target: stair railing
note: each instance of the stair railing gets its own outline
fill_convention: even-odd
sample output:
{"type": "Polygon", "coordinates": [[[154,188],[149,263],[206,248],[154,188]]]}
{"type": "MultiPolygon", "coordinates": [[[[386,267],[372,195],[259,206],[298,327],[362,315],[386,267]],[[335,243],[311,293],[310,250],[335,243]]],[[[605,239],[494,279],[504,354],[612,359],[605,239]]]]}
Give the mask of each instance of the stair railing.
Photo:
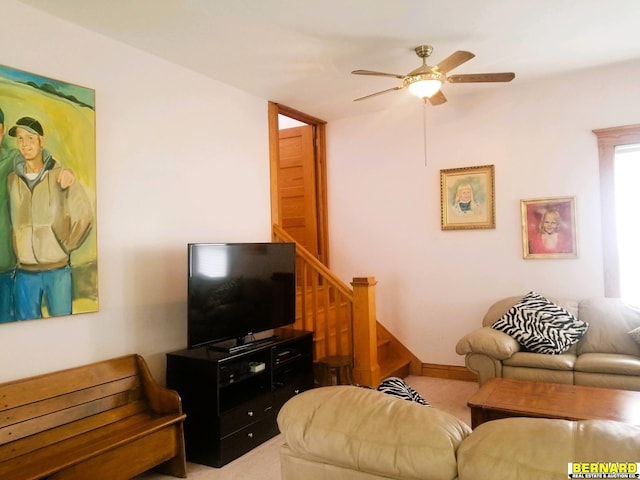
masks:
{"type": "Polygon", "coordinates": [[[373,386],[380,382],[380,368],[378,364],[377,349],[375,296],[375,279],[371,277],[355,277],[350,288],[279,225],[273,224],[272,241],[296,243],[296,272],[299,293],[296,302],[296,321],[293,328],[314,332],[314,361],[331,355],[348,356],[354,359],[353,378],[357,384],[373,386]]]}

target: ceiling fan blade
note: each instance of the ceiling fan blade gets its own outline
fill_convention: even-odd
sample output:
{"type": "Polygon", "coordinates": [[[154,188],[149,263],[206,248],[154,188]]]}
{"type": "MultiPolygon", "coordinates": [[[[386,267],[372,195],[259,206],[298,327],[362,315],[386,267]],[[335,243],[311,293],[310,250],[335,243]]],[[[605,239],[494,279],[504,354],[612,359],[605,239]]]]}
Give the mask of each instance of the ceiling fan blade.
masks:
{"type": "Polygon", "coordinates": [[[380,76],[395,77],[393,78],[403,79],[404,75],[389,73],[380,72],[367,70],[355,70],[351,72],[352,74],[361,75],[380,76]]]}
{"type": "Polygon", "coordinates": [[[490,82],[509,82],[515,78],[515,73],[511,72],[505,72],[501,73],[491,73],[469,74],[452,75],[446,79],[451,83],[467,83],[490,82]]]}
{"type": "Polygon", "coordinates": [[[354,99],[354,101],[358,101],[366,99],[392,91],[403,89],[405,87],[402,85],[395,87],[378,92],[369,95],[354,99]]]}
{"type": "Polygon", "coordinates": [[[456,51],[436,65],[436,67],[441,73],[446,73],[450,71],[475,57],[473,53],[466,51],[456,51]]]}
{"type": "Polygon", "coordinates": [[[447,102],[447,100],[445,96],[441,90],[437,92],[428,99],[430,103],[434,106],[442,104],[446,102],[447,102]]]}

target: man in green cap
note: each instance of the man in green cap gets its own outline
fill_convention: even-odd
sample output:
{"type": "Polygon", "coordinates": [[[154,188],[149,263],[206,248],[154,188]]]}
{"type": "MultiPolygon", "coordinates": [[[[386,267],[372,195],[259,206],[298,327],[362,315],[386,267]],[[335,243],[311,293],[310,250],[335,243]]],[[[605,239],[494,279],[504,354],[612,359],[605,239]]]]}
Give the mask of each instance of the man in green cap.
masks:
{"type": "MultiPolygon", "coordinates": [[[[18,156],[18,150],[9,147],[2,142],[5,134],[5,116],[3,111],[0,107],[0,323],[5,323],[15,321],[14,302],[14,283],[16,263],[16,259],[13,247],[11,223],[9,205],[9,197],[7,189],[7,180],[10,173],[14,171],[14,166],[18,156]]],[[[63,190],[75,182],[75,176],[71,170],[64,168],[57,180],[63,190]]]]}
{"type": "Polygon", "coordinates": [[[13,303],[15,320],[25,320],[42,317],[41,307],[44,301],[50,315],[63,315],[71,313],[71,286],[70,253],[84,241],[93,224],[93,212],[83,189],[75,180],[75,176],[52,157],[44,147],[44,130],[38,121],[30,117],[21,117],[7,134],[16,138],[17,151],[13,158],[12,168],[7,177],[5,197],[8,196],[13,249],[16,259],[15,273],[13,279],[13,303]]]}

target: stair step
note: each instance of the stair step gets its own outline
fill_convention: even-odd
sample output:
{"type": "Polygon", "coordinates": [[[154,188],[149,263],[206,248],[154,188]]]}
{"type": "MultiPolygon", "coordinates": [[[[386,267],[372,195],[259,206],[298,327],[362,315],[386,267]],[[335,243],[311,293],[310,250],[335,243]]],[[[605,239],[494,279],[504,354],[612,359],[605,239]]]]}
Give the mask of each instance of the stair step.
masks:
{"type": "Polygon", "coordinates": [[[378,338],[377,345],[378,362],[382,364],[382,363],[386,362],[390,355],[390,340],[386,339],[382,339],[378,338]]]}
{"type": "Polygon", "coordinates": [[[409,376],[410,372],[411,360],[404,358],[396,358],[380,364],[381,380],[390,377],[395,377],[404,378],[409,376]]]}

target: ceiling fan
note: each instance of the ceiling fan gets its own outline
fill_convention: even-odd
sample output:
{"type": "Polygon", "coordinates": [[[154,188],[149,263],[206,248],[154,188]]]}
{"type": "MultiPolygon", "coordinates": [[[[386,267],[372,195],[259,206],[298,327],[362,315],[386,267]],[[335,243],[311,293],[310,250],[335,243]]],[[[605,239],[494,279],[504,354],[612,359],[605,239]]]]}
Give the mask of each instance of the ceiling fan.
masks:
{"type": "Polygon", "coordinates": [[[359,101],[392,91],[408,88],[412,94],[435,106],[446,102],[447,100],[440,88],[445,82],[456,83],[503,82],[508,82],[515,78],[515,73],[511,72],[493,73],[463,74],[447,76],[448,72],[475,57],[473,53],[465,51],[457,51],[434,66],[428,66],[425,59],[432,54],[433,47],[428,45],[422,45],[415,48],[416,55],[423,60],[422,66],[404,75],[366,70],[353,70],[352,74],[361,75],[393,77],[402,80],[402,84],[395,87],[358,98],[353,101],[359,101]]]}

